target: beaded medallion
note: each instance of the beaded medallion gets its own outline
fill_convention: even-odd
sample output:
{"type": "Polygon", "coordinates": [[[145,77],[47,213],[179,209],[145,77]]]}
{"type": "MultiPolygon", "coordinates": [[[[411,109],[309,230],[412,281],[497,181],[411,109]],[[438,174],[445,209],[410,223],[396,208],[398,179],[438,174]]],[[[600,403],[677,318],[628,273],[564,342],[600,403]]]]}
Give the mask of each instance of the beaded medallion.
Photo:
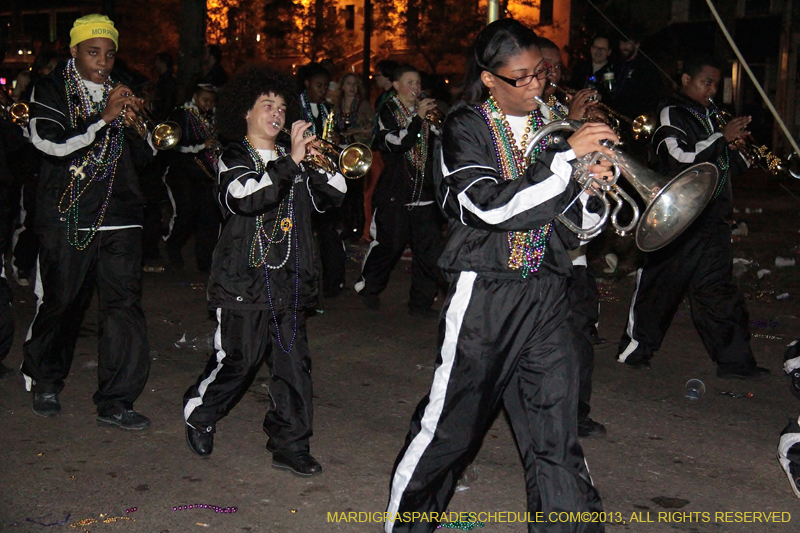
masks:
{"type": "MultiPolygon", "coordinates": [[[[721,155],[717,157],[716,162],[721,174],[714,194],[713,199],[717,198],[721,192],[727,180],[730,163],[729,152],[729,148],[727,145],[721,155]]],[[[686,110],[697,120],[698,120],[706,132],[710,137],[715,131],[708,116],[701,114],[690,107],[680,106],[686,110]]],[[[724,124],[716,108],[711,113],[720,124],[724,124]]]]}
{"type": "MultiPolygon", "coordinates": [[[[117,118],[101,130],[88,152],[84,155],[72,160],[69,169],[71,180],[61,197],[58,206],[59,213],[66,214],[67,237],[68,243],[80,250],[87,248],[103,222],[113,190],[113,182],[118,161],[122,151],[124,138],[123,123],[123,112],[117,118]],[[106,182],[106,196],[88,230],[79,228],[79,215],[80,199],[92,182],[106,182]]],[[[112,82],[107,78],[103,86],[103,93],[100,101],[94,101],[77,70],[74,58],[69,60],[65,69],[65,81],[69,114],[70,126],[76,129],[80,120],[101,112],[105,109],[112,82]]]]}
{"type": "MultiPolygon", "coordinates": [[[[524,153],[527,148],[529,134],[533,133],[543,126],[543,118],[537,109],[528,115],[528,122],[520,148],[515,141],[513,132],[505,116],[491,95],[484,103],[477,107],[489,127],[494,145],[498,168],[504,179],[516,179],[523,175],[529,165],[533,163],[546,146],[545,138],[532,149],[530,158],[526,160],[524,153]]],[[[539,270],[552,229],[552,222],[539,228],[526,231],[508,231],[509,255],[508,266],[511,270],[519,270],[524,279],[531,273],[539,270]]]]}
{"type": "MultiPolygon", "coordinates": [[[[426,119],[423,124],[416,141],[410,150],[405,152],[405,156],[414,173],[412,180],[412,198],[409,206],[411,210],[421,197],[423,186],[426,161],[427,162],[430,133],[430,124],[426,119]]],[[[416,112],[415,108],[411,109],[405,106],[395,93],[391,98],[395,105],[392,110],[393,115],[399,128],[406,129],[410,124],[416,112]]]]}
{"type": "MultiPolygon", "coordinates": [[[[284,353],[290,353],[297,334],[297,316],[299,301],[299,256],[297,242],[297,229],[295,223],[294,198],[294,184],[290,188],[289,194],[279,205],[271,231],[267,231],[265,225],[266,214],[256,217],[256,227],[250,248],[248,266],[253,267],[263,266],[269,304],[275,323],[276,334],[279,346],[284,353]],[[293,240],[295,255],[295,284],[293,326],[293,334],[288,346],[284,346],[271,293],[269,271],[283,268],[287,263],[291,254],[293,240]],[[267,259],[270,250],[273,244],[278,244],[286,242],[286,252],[281,262],[273,265],[268,264],[267,259]]],[[[266,171],[266,165],[258,152],[245,136],[242,142],[255,164],[255,170],[262,176],[266,171]]],[[[274,145],[279,157],[287,155],[285,150],[282,146],[274,145]]]]}

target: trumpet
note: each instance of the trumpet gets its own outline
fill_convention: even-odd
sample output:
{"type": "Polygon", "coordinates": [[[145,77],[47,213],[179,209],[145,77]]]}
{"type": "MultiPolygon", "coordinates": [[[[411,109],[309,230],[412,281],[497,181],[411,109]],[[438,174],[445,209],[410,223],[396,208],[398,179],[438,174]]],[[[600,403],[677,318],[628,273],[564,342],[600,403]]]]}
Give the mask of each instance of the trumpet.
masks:
{"type": "MultiPolygon", "coordinates": [[[[648,169],[622,152],[613,142],[606,140],[600,142],[615,153],[611,158],[597,151],[586,155],[574,163],[573,177],[585,191],[593,186],[604,207],[600,221],[590,228],[581,228],[566,217],[566,212],[576,200],[577,196],[556,218],[581,239],[588,240],[602,232],[609,218],[616,232],[622,236],[635,229],[635,242],[641,250],[648,252],[655,251],[669,244],[696,220],[711,199],[718,181],[718,170],[712,163],[702,163],[692,166],[671,179],[648,169]],[[608,182],[595,179],[587,169],[601,158],[609,159],[614,167],[614,177],[608,182]],[[624,177],[644,200],[646,205],[641,214],[637,203],[616,183],[620,176],[624,177]],[[616,217],[626,202],[633,208],[633,220],[626,226],[621,226],[616,217]],[[612,209],[608,198],[612,199],[617,205],[612,209]]],[[[581,125],[580,121],[562,119],[548,124],[537,131],[529,142],[525,155],[526,160],[533,147],[546,137],[560,131],[575,132],[581,125]]]]}
{"type": "Polygon", "coordinates": [[[30,103],[26,102],[14,102],[8,94],[4,91],[0,91],[0,117],[11,122],[16,125],[24,127],[28,125],[30,117],[30,103]]]}
{"type": "MultiPolygon", "coordinates": [[[[611,127],[618,136],[622,130],[621,123],[623,122],[630,127],[633,138],[638,141],[643,141],[649,138],[655,129],[656,122],[654,116],[648,113],[640,115],[632,119],[601,102],[598,102],[594,107],[602,111],[607,119],[602,121],[611,127]]],[[[554,87],[559,91],[568,96],[574,96],[578,91],[549,81],[550,86],[554,87]]]]}
{"type": "Polygon", "coordinates": [[[0,106],[0,116],[18,126],[24,127],[28,125],[30,118],[30,104],[27,102],[18,102],[8,105],[0,106]]]}
{"type": "MultiPolygon", "coordinates": [[[[150,112],[144,104],[143,100],[131,94],[125,96],[132,96],[141,102],[139,106],[129,109],[133,112],[134,116],[131,122],[131,126],[142,139],[147,139],[148,133],[152,132],[152,142],[154,147],[158,150],[168,150],[174,147],[180,140],[182,136],[182,130],[179,124],[173,121],[165,121],[156,125],[150,112]]],[[[123,116],[127,111],[129,106],[125,105],[123,116]]],[[[120,84],[114,84],[115,87],[120,84]]]]}
{"type": "MultiPolygon", "coordinates": [[[[445,115],[438,107],[434,107],[434,108],[427,112],[425,116],[425,120],[438,129],[440,129],[445,119],[445,115]]],[[[418,95],[416,93],[412,93],[418,101],[422,99],[429,98],[424,91],[418,95]]]]}
{"type": "MultiPolygon", "coordinates": [[[[318,144],[315,148],[320,152],[321,156],[307,155],[305,159],[311,166],[331,173],[340,172],[346,179],[358,179],[367,174],[371,165],[373,158],[370,148],[362,143],[353,143],[341,148],[322,138],[317,138],[318,144]]],[[[291,132],[276,122],[271,124],[285,134],[291,136],[291,132]]]]}
{"type": "MultiPolygon", "coordinates": [[[[748,161],[750,165],[755,165],[771,173],[772,175],[776,175],[782,172],[787,172],[796,178],[800,179],[800,165],[798,165],[798,158],[796,153],[792,153],[787,159],[788,165],[784,163],[784,161],[769,150],[766,145],[758,145],[750,139],[742,137],[737,139],[732,143],[748,161]]],[[[709,99],[713,108],[712,112],[720,130],[734,117],[731,113],[719,109],[713,99],[709,99]]]]}

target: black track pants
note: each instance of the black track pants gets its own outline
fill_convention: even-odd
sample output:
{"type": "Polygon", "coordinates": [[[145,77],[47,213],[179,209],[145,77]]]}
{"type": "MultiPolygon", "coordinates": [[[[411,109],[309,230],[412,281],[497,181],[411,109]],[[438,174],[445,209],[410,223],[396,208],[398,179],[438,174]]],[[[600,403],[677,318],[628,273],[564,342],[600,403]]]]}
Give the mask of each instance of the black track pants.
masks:
{"type": "Polygon", "coordinates": [[[277,317],[280,327],[280,340],[284,348],[292,347],[290,353],[285,353],[279,344],[275,321],[270,310],[247,310],[217,309],[218,326],[214,338],[215,352],[194,385],[184,394],[184,417],[187,423],[195,428],[214,427],[217,421],[227,415],[240,400],[252,382],[263,360],[266,359],[270,372],[269,392],[271,400],[263,426],[270,438],[267,446],[270,451],[308,451],[313,419],[311,365],[303,310],[298,310],[295,323],[293,310],[277,317]]]}
{"type": "MultiPolygon", "coordinates": [[[[439,355],[430,392],[419,404],[412,418],[410,430],[393,469],[386,533],[401,532],[430,533],[436,528],[437,522],[413,522],[392,519],[397,513],[426,512],[444,513],[454,492],[459,476],[476,455],[501,406],[506,407],[525,465],[529,513],[598,511],[602,509],[599,495],[591,483],[577,435],[577,396],[578,368],[574,352],[577,334],[567,316],[566,279],[547,275],[528,280],[501,280],[485,278],[470,272],[462,272],[451,284],[443,310],[440,328],[439,355]]],[[[602,525],[573,522],[561,522],[549,524],[529,524],[529,532],[602,531],[602,525]]]]}
{"type": "Polygon", "coordinates": [[[99,414],[106,415],[131,408],[145,386],[150,366],[146,323],[141,304],[141,276],[142,230],[137,228],[98,232],[86,250],[78,250],[66,242],[66,231],[60,227],[39,230],[41,246],[38,261],[35,291],[38,299],[36,312],[23,348],[24,360],[22,368],[27,387],[34,392],[61,392],[70,369],[81,324],[96,286],[98,299],[98,389],[93,398],[99,414]]]}
{"type": "Polygon", "coordinates": [[[213,252],[218,240],[221,217],[218,205],[216,201],[213,184],[206,178],[199,178],[184,170],[180,165],[171,169],[164,179],[173,203],[174,211],[169,235],[166,239],[166,247],[169,261],[179,264],[183,263],[181,251],[193,233],[195,238],[195,258],[197,269],[204,273],[210,270],[213,252]]]}
{"type": "Polygon", "coordinates": [[[743,297],[733,282],[731,236],[730,227],[722,222],[694,226],[678,240],[663,249],[645,255],[645,265],[637,273],[636,287],[631,305],[627,327],[620,342],[618,360],[622,362],[648,361],[658,349],[684,296],[688,292],[693,322],[707,351],[720,370],[749,369],[756,365],[749,341],[748,313],[743,297]]]}
{"type": "Polygon", "coordinates": [[[373,221],[372,242],[365,258],[360,280],[356,283],[356,289],[360,294],[379,295],[388,284],[391,273],[409,241],[412,253],[412,273],[409,306],[413,308],[426,309],[431,307],[437,294],[440,271],[436,264],[441,254],[441,229],[438,217],[438,207],[434,204],[414,207],[411,211],[405,205],[396,205],[374,209],[373,221]]]}
{"type": "Polygon", "coordinates": [[[0,266],[1,273],[0,276],[0,361],[6,358],[12,346],[15,328],[14,325],[12,305],[12,295],[5,275],[5,271],[4,267],[0,266]]]}
{"type": "Polygon", "coordinates": [[[573,273],[568,282],[568,298],[571,318],[579,334],[577,351],[579,366],[579,394],[578,413],[580,417],[587,417],[590,412],[590,404],[592,389],[592,377],[594,366],[594,348],[592,342],[592,333],[599,319],[599,303],[597,286],[593,274],[587,267],[579,265],[573,265],[573,273]]]}

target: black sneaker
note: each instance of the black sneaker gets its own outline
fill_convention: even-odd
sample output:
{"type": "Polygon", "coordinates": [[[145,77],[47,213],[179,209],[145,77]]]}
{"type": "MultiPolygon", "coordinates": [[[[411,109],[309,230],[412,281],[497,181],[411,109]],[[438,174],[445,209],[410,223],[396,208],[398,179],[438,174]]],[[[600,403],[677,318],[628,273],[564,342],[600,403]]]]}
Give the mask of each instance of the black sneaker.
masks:
{"type": "Polygon", "coordinates": [[[754,366],[743,369],[741,368],[726,369],[718,367],[717,372],[717,376],[722,379],[758,380],[770,374],[769,370],[762,367],[754,366]]]}
{"type": "Polygon", "coordinates": [[[98,415],[97,420],[98,426],[115,427],[127,430],[143,430],[148,428],[152,425],[150,419],[131,409],[130,409],[110,415],[98,415]]]}
{"type": "Polygon", "coordinates": [[[308,477],[317,475],[322,472],[322,467],[316,459],[307,452],[277,452],[273,453],[272,467],[278,469],[289,470],[292,474],[302,477],[308,477]]]}
{"type": "Polygon", "coordinates": [[[58,415],[61,411],[61,406],[57,393],[52,393],[45,392],[41,393],[33,393],[33,412],[38,415],[44,417],[52,417],[58,415]]]}
{"type": "Polygon", "coordinates": [[[588,417],[578,419],[578,435],[582,438],[600,437],[606,435],[606,429],[604,425],[591,419],[588,417]]]}
{"type": "Polygon", "coordinates": [[[211,425],[204,428],[195,429],[187,424],[186,427],[186,437],[187,443],[192,451],[197,455],[201,457],[207,457],[212,453],[213,449],[214,428],[211,425]]]}

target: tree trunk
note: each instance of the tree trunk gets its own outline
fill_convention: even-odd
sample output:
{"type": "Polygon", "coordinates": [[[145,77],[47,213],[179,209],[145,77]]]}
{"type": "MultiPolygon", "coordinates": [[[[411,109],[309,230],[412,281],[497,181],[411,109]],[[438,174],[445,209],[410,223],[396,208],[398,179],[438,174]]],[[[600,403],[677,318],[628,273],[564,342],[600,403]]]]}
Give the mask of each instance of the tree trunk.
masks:
{"type": "Polygon", "coordinates": [[[181,10],[177,81],[179,95],[183,102],[192,93],[193,88],[203,71],[202,64],[204,56],[206,17],[206,0],[181,0],[181,10]]]}

